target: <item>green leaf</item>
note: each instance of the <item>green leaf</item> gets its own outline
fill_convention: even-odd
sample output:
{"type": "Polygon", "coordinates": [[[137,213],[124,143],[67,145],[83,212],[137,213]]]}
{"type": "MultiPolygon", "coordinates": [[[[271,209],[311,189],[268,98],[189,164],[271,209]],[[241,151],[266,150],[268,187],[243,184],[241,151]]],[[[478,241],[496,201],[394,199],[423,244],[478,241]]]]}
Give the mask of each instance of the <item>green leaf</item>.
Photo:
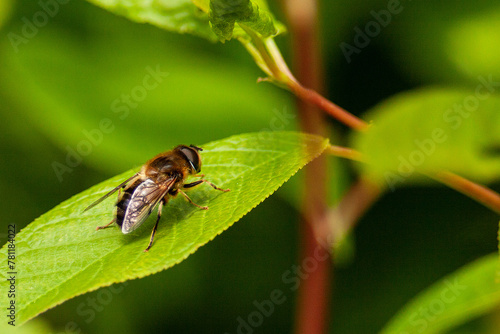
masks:
{"type": "Polygon", "coordinates": [[[233,29],[237,38],[246,36],[242,29],[234,26],[236,22],[243,23],[264,37],[273,36],[285,30],[284,26],[276,21],[268,9],[265,0],[217,0],[213,1],[203,0],[87,0],[118,15],[126,17],[131,20],[142,23],[148,23],[173,32],[182,33],[188,33],[214,41],[218,40],[224,41],[233,38],[233,29]]]}
{"type": "Polygon", "coordinates": [[[190,33],[207,39],[211,41],[217,41],[217,38],[210,28],[207,13],[202,11],[190,0],[87,0],[116,14],[124,16],[131,20],[142,23],[149,23],[164,29],[180,33],[190,33]]]}
{"type": "Polygon", "coordinates": [[[433,333],[441,333],[465,322],[491,311],[494,307],[500,304],[500,285],[496,280],[498,268],[498,252],[484,257],[463,267],[434,284],[416,297],[401,310],[388,324],[381,332],[382,334],[403,333],[409,334],[414,333],[424,334],[433,333]]]}
{"type": "MultiPolygon", "coordinates": [[[[241,37],[246,35],[241,29],[235,30],[235,23],[243,24],[259,34],[264,38],[274,36],[278,34],[279,30],[275,25],[275,20],[272,15],[267,9],[267,4],[263,1],[239,0],[211,0],[209,16],[210,22],[212,29],[222,42],[228,40],[234,37],[241,37]]],[[[277,23],[281,30],[283,29],[281,24],[277,23]]]]}
{"type": "MultiPolygon", "coordinates": [[[[392,188],[404,181],[418,182],[425,179],[418,173],[430,174],[442,170],[447,170],[480,182],[490,182],[500,178],[500,156],[499,152],[500,134],[500,97],[490,92],[495,87],[484,84],[474,91],[463,91],[447,89],[429,88],[401,94],[390,99],[377,106],[366,115],[365,119],[373,121],[373,126],[365,133],[353,135],[352,145],[366,155],[369,163],[360,167],[363,173],[376,181],[385,182],[392,188]]],[[[486,83],[490,78],[483,78],[486,83]]]]}
{"type": "MultiPolygon", "coordinates": [[[[67,200],[37,219],[16,236],[16,269],[18,273],[17,288],[19,294],[17,319],[20,324],[42,312],[80,294],[115,283],[146,276],[168,268],[180,262],[229,227],[274,192],[303,166],[322,153],[328,144],[328,140],[315,136],[293,132],[263,132],[236,136],[204,145],[202,171],[210,181],[221,187],[232,189],[226,193],[219,192],[204,184],[190,191],[190,196],[195,203],[210,206],[209,210],[200,210],[180,198],[173,199],[164,207],[162,217],[153,246],[148,253],[144,253],[155,219],[154,213],[139,229],[130,234],[124,235],[116,227],[98,231],[94,229],[111,221],[113,214],[114,199],[109,199],[88,211],[82,212],[88,205],[108,192],[136,171],[131,170],[93,187],[67,200]]],[[[0,289],[7,292],[6,270],[1,273],[0,289]]],[[[6,259],[7,249],[4,245],[1,254],[6,259]]]]}

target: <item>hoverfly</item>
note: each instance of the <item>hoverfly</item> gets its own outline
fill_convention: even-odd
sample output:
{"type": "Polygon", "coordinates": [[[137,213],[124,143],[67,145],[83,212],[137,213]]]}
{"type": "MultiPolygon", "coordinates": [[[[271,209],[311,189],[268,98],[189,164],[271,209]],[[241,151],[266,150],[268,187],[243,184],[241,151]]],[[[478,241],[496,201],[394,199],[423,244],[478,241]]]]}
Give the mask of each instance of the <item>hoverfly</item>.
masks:
{"type": "Polygon", "coordinates": [[[202,148],[192,145],[188,146],[180,145],[172,150],[159,154],[144,164],[139,172],[123,182],[85,209],[85,211],[95,206],[117,191],[119,192],[114,219],[108,224],[104,226],[98,226],[96,230],[103,229],[116,222],[124,234],[135,231],[145,220],[159,203],[156,223],[151,234],[149,243],[145,252],[151,248],[161,215],[163,206],[167,204],[169,198],[181,193],[190,203],[203,210],[208,210],[207,206],[201,206],[193,202],[183,190],[191,188],[203,183],[207,183],[214,189],[225,192],[230,191],[229,189],[222,189],[207,180],[203,179],[204,175],[197,175],[201,170],[201,158],[199,152],[202,148]],[[187,177],[192,175],[201,179],[190,183],[184,183],[187,177]]]}

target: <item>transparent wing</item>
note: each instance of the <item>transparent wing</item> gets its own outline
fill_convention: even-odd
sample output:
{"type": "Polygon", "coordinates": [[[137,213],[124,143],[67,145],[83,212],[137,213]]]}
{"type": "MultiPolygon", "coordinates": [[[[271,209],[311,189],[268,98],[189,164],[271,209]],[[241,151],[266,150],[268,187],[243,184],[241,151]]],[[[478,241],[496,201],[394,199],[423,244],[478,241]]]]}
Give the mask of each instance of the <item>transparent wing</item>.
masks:
{"type": "Polygon", "coordinates": [[[105,195],[100,198],[87,207],[84,211],[86,211],[90,209],[100,203],[111,195],[117,191],[121,188],[125,186],[131,181],[135,182],[135,179],[139,177],[139,172],[128,179],[124,181],[119,185],[105,195]]]}
{"type": "Polygon", "coordinates": [[[148,179],[143,182],[134,190],[125,214],[124,220],[122,224],[122,232],[125,234],[137,229],[146,219],[159,202],[173,186],[177,178],[173,177],[160,184],[156,183],[150,179],[148,179]]]}

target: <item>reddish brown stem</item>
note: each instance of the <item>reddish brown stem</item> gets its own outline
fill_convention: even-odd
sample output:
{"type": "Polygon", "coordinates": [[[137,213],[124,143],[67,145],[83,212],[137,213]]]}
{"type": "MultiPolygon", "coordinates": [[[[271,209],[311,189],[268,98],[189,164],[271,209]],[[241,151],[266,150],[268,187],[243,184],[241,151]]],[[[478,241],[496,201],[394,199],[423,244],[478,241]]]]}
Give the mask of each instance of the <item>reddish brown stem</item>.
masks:
{"type": "Polygon", "coordinates": [[[360,179],[357,183],[353,185],[335,208],[330,210],[328,214],[328,219],[332,235],[329,239],[336,243],[342,239],[343,235],[355,226],[358,221],[377,200],[383,192],[383,189],[376,185],[365,179],[360,179]]]}
{"type": "MultiPolygon", "coordinates": [[[[291,30],[295,72],[299,81],[318,91],[322,91],[321,64],[320,53],[318,49],[319,43],[316,24],[317,23],[316,0],[286,0],[285,2],[291,30]]],[[[319,242],[329,230],[326,217],[327,209],[326,197],[327,191],[327,157],[323,155],[306,165],[302,210],[304,219],[301,231],[302,251],[301,257],[314,259],[318,249],[323,247],[319,242]]],[[[329,309],[331,270],[332,263],[330,258],[327,256],[317,263],[315,270],[311,271],[301,284],[298,294],[295,334],[319,334],[326,333],[329,316],[329,309]]],[[[300,124],[302,131],[316,134],[326,137],[325,114],[317,108],[317,104],[310,104],[301,94],[297,94],[297,101],[300,124]]],[[[303,93],[300,87],[297,91],[303,93]]]]}
{"type": "Polygon", "coordinates": [[[355,130],[360,131],[366,131],[369,127],[368,123],[348,112],[327,99],[312,89],[306,88],[297,82],[290,81],[288,85],[289,89],[297,96],[303,100],[308,102],[316,106],[325,111],[333,117],[339,121],[350,127],[355,130]]]}
{"type": "MultiPolygon", "coordinates": [[[[269,75],[269,80],[275,82],[276,84],[285,86],[299,98],[318,107],[332,116],[341,122],[355,130],[362,131],[366,130],[369,126],[366,122],[348,112],[327,99],[317,92],[319,86],[314,86],[315,83],[309,80],[310,78],[298,75],[299,81],[295,78],[288,68],[272,38],[263,41],[259,36],[244,24],[240,23],[240,27],[250,36],[252,43],[250,43],[245,39],[240,40],[254,58],[256,62],[261,68],[265,72],[269,75]],[[305,83],[305,86],[300,83],[301,82],[305,83]]],[[[304,0],[310,2],[305,2],[294,0],[287,0],[287,6],[288,12],[291,18],[290,22],[292,30],[303,36],[307,36],[307,30],[315,29],[316,21],[310,21],[311,17],[316,15],[316,5],[315,0],[304,0]]],[[[316,45],[309,44],[313,49],[311,53],[306,55],[304,61],[313,60],[312,57],[316,49],[316,45]]],[[[298,71],[309,66],[305,63],[304,66],[299,66],[298,71]]],[[[259,81],[263,81],[267,79],[259,79],[259,81]]]]}
{"type": "Polygon", "coordinates": [[[442,171],[444,172],[439,172],[434,175],[434,178],[452,188],[462,193],[467,196],[472,198],[499,214],[500,214],[500,194],[486,187],[473,182],[453,173],[446,171],[442,171]]]}
{"type": "MultiPolygon", "coordinates": [[[[301,263],[305,263],[306,259],[315,261],[316,266],[301,283],[298,295],[295,324],[295,334],[323,334],[328,332],[328,320],[330,316],[329,312],[331,289],[330,290],[332,267],[332,260],[329,254],[329,250],[323,247],[329,242],[320,243],[312,226],[305,219],[301,231],[301,237],[303,245],[301,263]],[[320,251],[321,257],[317,256],[320,251]]],[[[314,221],[312,223],[318,219],[313,217],[314,221]]]]}

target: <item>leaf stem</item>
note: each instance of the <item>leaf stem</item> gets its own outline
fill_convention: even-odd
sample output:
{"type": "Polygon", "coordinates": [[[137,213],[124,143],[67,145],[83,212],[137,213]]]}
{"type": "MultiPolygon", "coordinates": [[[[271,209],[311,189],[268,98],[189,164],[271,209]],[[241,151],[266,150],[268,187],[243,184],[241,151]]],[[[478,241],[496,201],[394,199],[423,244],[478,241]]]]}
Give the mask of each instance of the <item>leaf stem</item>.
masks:
{"type": "MultiPolygon", "coordinates": [[[[279,81],[283,81],[282,74],[281,70],[278,67],[274,59],[271,57],[261,36],[260,36],[251,29],[242,23],[238,23],[241,28],[249,35],[254,46],[256,51],[257,51],[268,70],[269,71],[264,71],[268,74],[274,79],[279,81]]],[[[247,44],[244,40],[240,40],[244,45],[247,44]]],[[[258,64],[261,68],[260,64],[258,64]]]]}
{"type": "Polygon", "coordinates": [[[500,194],[485,186],[478,184],[458,175],[448,171],[440,171],[431,176],[432,177],[453,189],[475,200],[489,208],[500,215],[500,194]]]}
{"type": "Polygon", "coordinates": [[[361,162],[365,162],[363,155],[359,151],[346,147],[339,146],[333,145],[328,146],[324,152],[324,153],[336,156],[338,157],[361,162]]]}
{"type": "MultiPolygon", "coordinates": [[[[331,235],[327,239],[334,242],[338,241],[342,236],[346,232],[353,227],[362,215],[378,198],[382,194],[384,189],[366,179],[361,179],[358,183],[353,186],[344,197],[338,206],[329,210],[328,217],[331,235]]],[[[469,197],[500,215],[500,194],[485,186],[476,183],[463,177],[448,171],[443,171],[426,175],[469,197]]],[[[324,152],[339,157],[362,162],[366,162],[362,154],[358,151],[345,147],[331,145],[324,152]]]]}
{"type": "MultiPolygon", "coordinates": [[[[448,171],[440,171],[432,174],[428,172],[426,175],[471,198],[482,204],[495,212],[500,214],[500,194],[485,186],[476,183],[463,177],[448,171]]],[[[352,160],[367,163],[362,153],[356,150],[346,147],[331,145],[323,152],[335,156],[352,160]]]]}

